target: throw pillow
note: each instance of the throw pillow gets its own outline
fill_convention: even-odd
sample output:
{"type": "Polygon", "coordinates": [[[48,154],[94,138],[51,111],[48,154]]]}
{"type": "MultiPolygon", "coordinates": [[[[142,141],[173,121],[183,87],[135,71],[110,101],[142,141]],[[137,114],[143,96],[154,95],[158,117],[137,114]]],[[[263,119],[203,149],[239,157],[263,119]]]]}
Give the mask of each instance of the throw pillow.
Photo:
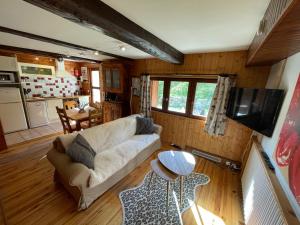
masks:
{"type": "Polygon", "coordinates": [[[86,140],[82,135],[78,134],[74,140],[73,141],[71,145],[67,148],[66,153],[74,162],[78,162],[83,164],[89,168],[92,169],[94,169],[94,158],[96,154],[95,152],[86,140]]]}
{"type": "Polygon", "coordinates": [[[150,134],[154,133],[154,126],[152,118],[136,117],[136,133],[134,134],[138,135],[145,134],[150,134]]]}

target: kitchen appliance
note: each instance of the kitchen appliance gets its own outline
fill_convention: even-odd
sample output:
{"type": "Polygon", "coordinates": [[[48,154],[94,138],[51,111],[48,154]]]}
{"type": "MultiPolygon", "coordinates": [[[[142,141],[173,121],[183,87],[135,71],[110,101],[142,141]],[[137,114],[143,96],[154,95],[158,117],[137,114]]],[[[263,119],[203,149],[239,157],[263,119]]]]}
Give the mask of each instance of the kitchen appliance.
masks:
{"type": "Polygon", "coordinates": [[[21,96],[20,91],[20,89],[15,87],[0,87],[0,117],[4,132],[5,133],[9,133],[15,131],[23,130],[28,128],[27,125],[21,96]]]}
{"type": "Polygon", "coordinates": [[[284,97],[284,90],[274,89],[264,89],[242,88],[232,88],[231,90],[227,108],[226,116],[243,124],[248,127],[261,133],[266,136],[271,137],[273,133],[277,120],[281,107],[284,97]]]}
{"type": "Polygon", "coordinates": [[[3,71],[10,71],[17,72],[18,70],[17,61],[16,57],[0,56],[0,70],[3,71]]]}
{"type": "Polygon", "coordinates": [[[29,119],[29,124],[30,128],[38,127],[40,126],[47,125],[48,123],[47,109],[46,102],[45,100],[39,100],[37,101],[27,102],[27,111],[29,119]]]}
{"type": "Polygon", "coordinates": [[[14,83],[15,81],[15,74],[12,72],[8,72],[0,71],[0,83],[14,83]]]}

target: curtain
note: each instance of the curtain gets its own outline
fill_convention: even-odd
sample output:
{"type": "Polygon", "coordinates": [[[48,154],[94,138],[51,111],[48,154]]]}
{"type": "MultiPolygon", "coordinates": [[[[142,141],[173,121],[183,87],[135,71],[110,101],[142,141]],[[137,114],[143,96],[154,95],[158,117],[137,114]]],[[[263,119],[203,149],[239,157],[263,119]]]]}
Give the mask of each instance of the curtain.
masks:
{"type": "Polygon", "coordinates": [[[230,90],[235,84],[235,80],[231,77],[222,75],[224,76],[218,76],[218,79],[216,88],[214,92],[214,94],[207,117],[207,118],[204,130],[209,134],[212,135],[222,136],[225,132],[226,122],[226,111],[229,94],[230,90]]]}
{"type": "Polygon", "coordinates": [[[151,99],[150,92],[150,75],[146,74],[141,76],[141,93],[140,100],[141,98],[140,107],[140,113],[142,114],[146,117],[150,117],[151,115],[151,106],[150,97],[151,99]]]}

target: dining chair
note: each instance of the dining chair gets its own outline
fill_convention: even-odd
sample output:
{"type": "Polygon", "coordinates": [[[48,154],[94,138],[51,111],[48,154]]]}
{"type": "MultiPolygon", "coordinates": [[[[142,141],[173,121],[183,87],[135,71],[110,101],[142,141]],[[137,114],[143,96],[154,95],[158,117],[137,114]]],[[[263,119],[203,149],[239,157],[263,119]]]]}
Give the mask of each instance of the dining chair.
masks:
{"type": "Polygon", "coordinates": [[[66,113],[66,111],[63,107],[62,109],[56,106],[56,110],[58,114],[63,127],[64,134],[68,133],[72,133],[72,132],[76,131],[76,124],[71,124],[69,119],[66,113]]]}
{"type": "Polygon", "coordinates": [[[89,110],[89,127],[91,127],[99,125],[103,123],[103,116],[102,111],[98,110],[99,109],[95,109],[93,110],[89,110]]]}
{"type": "Polygon", "coordinates": [[[67,110],[73,109],[77,107],[78,105],[78,103],[76,101],[72,100],[68,101],[65,101],[64,104],[64,109],[67,110]]]}
{"type": "Polygon", "coordinates": [[[95,103],[90,103],[90,106],[94,108],[102,111],[102,107],[103,108],[101,103],[99,102],[93,102],[95,103]]]}

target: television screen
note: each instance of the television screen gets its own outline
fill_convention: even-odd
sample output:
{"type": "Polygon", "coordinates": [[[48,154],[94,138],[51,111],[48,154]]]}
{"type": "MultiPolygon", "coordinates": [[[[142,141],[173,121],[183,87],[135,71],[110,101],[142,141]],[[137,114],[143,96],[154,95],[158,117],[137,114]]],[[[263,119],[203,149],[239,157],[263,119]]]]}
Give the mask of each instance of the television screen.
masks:
{"type": "Polygon", "coordinates": [[[262,89],[240,88],[232,88],[230,92],[226,115],[230,118],[239,122],[252,129],[269,137],[271,137],[273,133],[280,110],[284,97],[284,90],[274,89],[262,89]]]}

